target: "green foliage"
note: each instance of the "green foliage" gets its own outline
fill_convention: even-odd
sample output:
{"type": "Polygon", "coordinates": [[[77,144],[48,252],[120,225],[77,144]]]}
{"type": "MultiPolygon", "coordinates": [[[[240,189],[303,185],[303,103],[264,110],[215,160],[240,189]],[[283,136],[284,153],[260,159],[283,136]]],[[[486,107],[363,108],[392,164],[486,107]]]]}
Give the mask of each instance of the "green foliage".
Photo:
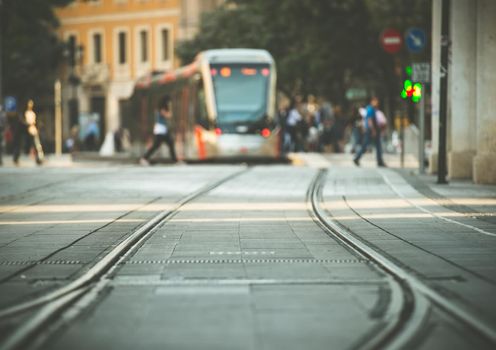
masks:
{"type": "Polygon", "coordinates": [[[53,30],[60,24],[54,13],[54,6],[64,6],[73,0],[31,0],[27,1],[11,0],[3,0],[1,23],[2,28],[2,43],[3,89],[5,94],[10,94],[22,99],[42,96],[53,90],[54,75],[62,56],[62,46],[53,30]]]}
{"type": "Polygon", "coordinates": [[[427,0],[412,1],[417,5],[408,7],[411,2],[392,0],[365,1],[361,0],[230,0],[226,6],[204,16],[199,33],[193,40],[180,44],[177,51],[180,58],[185,62],[191,61],[197,53],[203,50],[214,48],[246,47],[267,49],[275,58],[278,69],[278,85],[281,90],[291,95],[298,94],[313,94],[328,97],[335,101],[343,102],[345,90],[358,81],[367,86],[373,85],[378,81],[393,85],[395,80],[392,56],[384,52],[379,44],[378,38],[386,23],[394,24],[407,17],[414,23],[423,18],[419,13],[428,18],[428,10],[423,12],[422,4],[427,6],[427,0]],[[412,16],[410,9],[416,15],[412,16]]]}

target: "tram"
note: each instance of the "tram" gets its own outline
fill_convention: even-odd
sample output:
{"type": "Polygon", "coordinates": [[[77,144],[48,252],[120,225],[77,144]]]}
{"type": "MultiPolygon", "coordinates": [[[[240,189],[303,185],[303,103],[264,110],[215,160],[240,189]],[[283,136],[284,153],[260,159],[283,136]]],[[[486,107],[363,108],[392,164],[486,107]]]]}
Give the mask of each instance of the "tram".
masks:
{"type": "Polygon", "coordinates": [[[225,159],[232,158],[269,158],[276,159],[281,157],[280,130],[275,120],[276,78],[276,70],[273,58],[267,51],[255,49],[216,49],[199,53],[193,63],[173,71],[146,75],[136,82],[132,96],[123,104],[122,125],[130,131],[134,146],[139,143],[141,149],[151,140],[154,120],[153,113],[159,100],[166,94],[171,98],[173,116],[169,126],[174,135],[178,159],[193,160],[225,159]]]}

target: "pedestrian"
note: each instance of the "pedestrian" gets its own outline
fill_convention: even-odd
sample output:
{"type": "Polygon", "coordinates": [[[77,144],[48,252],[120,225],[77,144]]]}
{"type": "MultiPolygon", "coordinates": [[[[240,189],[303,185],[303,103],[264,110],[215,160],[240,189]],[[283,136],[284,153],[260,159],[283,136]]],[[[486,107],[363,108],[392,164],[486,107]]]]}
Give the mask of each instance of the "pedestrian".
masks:
{"type": "Polygon", "coordinates": [[[299,147],[298,146],[299,142],[298,137],[298,130],[303,120],[303,118],[300,112],[301,108],[301,100],[292,100],[286,123],[287,129],[289,136],[290,140],[290,144],[289,151],[292,152],[297,151],[299,147]]]}
{"type": "Polygon", "coordinates": [[[370,100],[370,104],[366,107],[366,111],[364,123],[364,136],[362,144],[359,150],[355,155],[353,159],[355,165],[359,166],[361,157],[365,153],[370,142],[374,142],[376,150],[376,154],[377,164],[380,167],[384,167],[386,166],[383,160],[382,153],[381,140],[380,136],[381,132],[377,120],[376,112],[379,106],[379,102],[378,98],[374,96],[370,100]]]}
{"type": "Polygon", "coordinates": [[[317,148],[319,152],[330,152],[329,146],[331,142],[330,138],[331,134],[332,123],[333,117],[332,104],[323,98],[321,96],[318,100],[318,108],[315,114],[315,119],[318,131],[318,144],[317,148]]]}
{"type": "Polygon", "coordinates": [[[7,119],[5,111],[4,112],[3,107],[0,103],[0,166],[3,165],[3,149],[4,135],[4,131],[7,123],[7,119]]]}
{"type": "Polygon", "coordinates": [[[282,146],[282,150],[284,154],[290,151],[290,142],[291,144],[290,136],[287,125],[287,120],[289,112],[289,102],[285,101],[280,103],[278,110],[278,123],[281,129],[281,137],[280,141],[282,146]]]}
{"type": "Polygon", "coordinates": [[[89,151],[97,151],[98,149],[98,141],[100,133],[100,129],[96,119],[92,118],[87,125],[85,130],[84,143],[85,149],[89,151]]]}
{"type": "Polygon", "coordinates": [[[33,100],[29,100],[27,104],[27,108],[24,114],[23,118],[20,119],[16,133],[16,138],[13,159],[14,162],[17,166],[19,158],[21,149],[22,138],[25,137],[26,139],[26,149],[31,150],[34,146],[34,151],[37,165],[41,165],[44,158],[44,154],[42,146],[40,140],[39,136],[39,132],[36,124],[37,120],[36,114],[34,111],[34,104],[33,100]]]}
{"type": "Polygon", "coordinates": [[[155,122],[153,130],[154,140],[152,145],[146,152],[140,160],[141,165],[149,165],[149,160],[152,155],[161,145],[164,141],[168,145],[171,158],[173,162],[177,162],[177,158],[175,152],[174,141],[167,121],[172,119],[172,113],[170,109],[170,97],[166,94],[159,102],[157,109],[155,112],[155,122]]]}
{"type": "Polygon", "coordinates": [[[342,108],[339,104],[334,107],[334,120],[331,131],[332,137],[332,145],[334,153],[342,153],[342,149],[343,149],[342,145],[347,122],[343,114],[342,108]]]}
{"type": "Polygon", "coordinates": [[[358,105],[353,109],[351,123],[352,130],[351,132],[352,140],[352,144],[351,153],[357,153],[362,142],[363,128],[363,122],[366,113],[364,108],[363,108],[358,105]]]}

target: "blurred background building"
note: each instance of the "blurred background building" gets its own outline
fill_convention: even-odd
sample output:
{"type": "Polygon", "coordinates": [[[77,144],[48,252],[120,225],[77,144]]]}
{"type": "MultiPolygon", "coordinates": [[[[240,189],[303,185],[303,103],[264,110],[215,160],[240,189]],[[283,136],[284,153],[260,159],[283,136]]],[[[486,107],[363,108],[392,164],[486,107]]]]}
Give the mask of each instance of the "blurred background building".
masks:
{"type": "Polygon", "coordinates": [[[67,44],[67,65],[62,83],[63,89],[64,135],[69,136],[71,127],[78,125],[83,128],[91,124],[98,124],[98,145],[107,132],[113,132],[120,127],[120,102],[130,96],[135,82],[137,78],[151,71],[164,71],[172,69],[180,65],[175,56],[174,48],[177,42],[194,37],[198,31],[201,15],[221,4],[222,0],[78,0],[67,6],[56,11],[60,21],[59,35],[67,44]]]}

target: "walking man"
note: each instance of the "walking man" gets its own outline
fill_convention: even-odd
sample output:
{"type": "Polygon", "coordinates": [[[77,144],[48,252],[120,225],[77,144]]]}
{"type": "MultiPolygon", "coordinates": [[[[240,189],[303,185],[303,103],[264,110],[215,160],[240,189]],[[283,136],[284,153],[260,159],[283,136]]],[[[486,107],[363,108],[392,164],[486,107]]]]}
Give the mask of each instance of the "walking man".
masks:
{"type": "Polygon", "coordinates": [[[172,113],[170,110],[170,97],[167,95],[161,99],[159,103],[158,108],[155,112],[155,122],[153,131],[154,135],[154,140],[152,146],[148,149],[144,155],[140,160],[141,165],[149,165],[149,159],[153,154],[161,145],[164,141],[168,145],[171,158],[173,162],[177,162],[177,159],[175,151],[174,142],[169,129],[167,121],[172,118],[172,113]]]}
{"type": "Polygon", "coordinates": [[[361,157],[367,150],[368,146],[371,141],[375,142],[377,165],[380,167],[384,167],[386,166],[383,160],[382,154],[381,139],[380,135],[381,133],[377,120],[376,112],[379,105],[379,99],[375,96],[371,98],[370,103],[366,108],[366,113],[364,123],[364,136],[362,144],[360,148],[356,154],[353,159],[355,165],[359,166],[361,157]]]}
{"type": "Polygon", "coordinates": [[[301,138],[298,132],[299,130],[299,125],[302,123],[303,119],[302,115],[300,114],[301,106],[301,102],[298,100],[293,100],[290,107],[288,115],[286,119],[286,125],[290,139],[289,151],[292,152],[300,151],[301,142],[301,138]]]}

